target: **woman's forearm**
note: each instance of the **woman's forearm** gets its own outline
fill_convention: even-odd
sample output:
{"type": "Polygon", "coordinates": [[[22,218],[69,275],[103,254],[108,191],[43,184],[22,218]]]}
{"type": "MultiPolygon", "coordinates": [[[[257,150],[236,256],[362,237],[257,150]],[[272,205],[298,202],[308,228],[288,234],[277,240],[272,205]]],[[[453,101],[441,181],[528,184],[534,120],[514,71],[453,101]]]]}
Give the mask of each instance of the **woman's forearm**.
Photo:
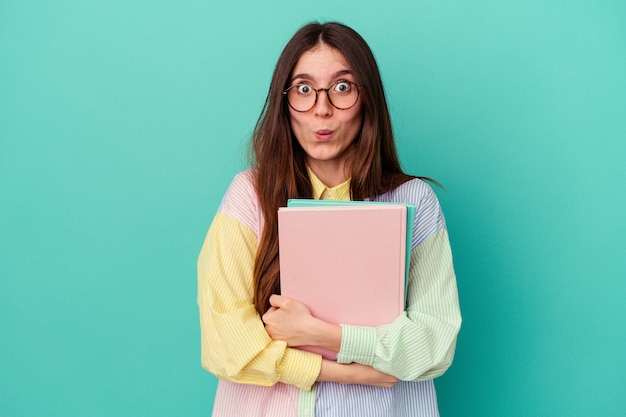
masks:
{"type": "Polygon", "coordinates": [[[342,335],[342,328],[338,325],[331,324],[318,319],[315,319],[314,325],[312,326],[309,334],[310,340],[310,345],[318,346],[338,353],[341,347],[342,335]]]}
{"type": "Polygon", "coordinates": [[[323,359],[322,362],[321,371],[316,380],[322,382],[336,382],[344,384],[354,384],[371,385],[383,387],[391,387],[399,380],[390,375],[378,371],[372,367],[355,363],[349,364],[339,364],[333,361],[323,359]]]}

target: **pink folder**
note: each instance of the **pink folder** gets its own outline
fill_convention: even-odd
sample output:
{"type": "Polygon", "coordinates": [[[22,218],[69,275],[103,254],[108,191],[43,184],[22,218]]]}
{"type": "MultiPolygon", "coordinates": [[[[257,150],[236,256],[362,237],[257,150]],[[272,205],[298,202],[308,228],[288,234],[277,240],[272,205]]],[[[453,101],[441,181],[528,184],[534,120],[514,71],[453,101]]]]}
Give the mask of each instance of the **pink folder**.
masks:
{"type": "MultiPolygon", "coordinates": [[[[308,306],[314,316],[330,323],[374,326],[391,323],[403,312],[404,304],[406,245],[406,206],[393,204],[375,204],[355,206],[283,207],[278,210],[281,287],[282,295],[294,298],[308,306]]],[[[325,358],[336,360],[336,353],[316,347],[307,346],[300,348],[322,354],[325,358]]]]}

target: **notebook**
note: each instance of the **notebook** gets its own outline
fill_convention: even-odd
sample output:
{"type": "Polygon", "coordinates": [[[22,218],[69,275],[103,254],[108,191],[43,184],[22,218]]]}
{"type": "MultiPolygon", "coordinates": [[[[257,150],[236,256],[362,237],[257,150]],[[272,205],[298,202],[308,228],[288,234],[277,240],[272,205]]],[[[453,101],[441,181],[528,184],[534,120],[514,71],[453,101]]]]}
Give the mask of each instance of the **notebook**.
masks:
{"type": "MultiPolygon", "coordinates": [[[[404,311],[407,256],[407,205],[372,203],[332,205],[312,203],[310,207],[296,205],[283,207],[278,210],[279,232],[279,246],[282,294],[296,299],[308,306],[314,316],[331,323],[375,326],[391,323],[404,311]]],[[[303,349],[322,354],[325,358],[335,360],[337,353],[316,347],[308,346],[303,349]]]]}
{"type": "Polygon", "coordinates": [[[394,204],[403,205],[407,207],[406,240],[406,255],[405,278],[405,308],[406,306],[406,296],[408,288],[409,272],[411,253],[416,207],[414,204],[395,202],[360,201],[340,200],[325,200],[303,199],[288,199],[288,207],[305,207],[328,206],[356,205],[373,204],[394,204]]]}

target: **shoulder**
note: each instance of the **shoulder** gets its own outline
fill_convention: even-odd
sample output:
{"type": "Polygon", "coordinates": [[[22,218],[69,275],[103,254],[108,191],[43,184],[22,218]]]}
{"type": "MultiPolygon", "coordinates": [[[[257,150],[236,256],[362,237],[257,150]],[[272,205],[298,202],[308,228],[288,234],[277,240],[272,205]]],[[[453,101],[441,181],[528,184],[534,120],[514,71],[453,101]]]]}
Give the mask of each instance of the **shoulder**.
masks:
{"type": "Polygon", "coordinates": [[[252,191],[254,190],[254,180],[255,178],[254,169],[250,168],[238,173],[234,176],[232,180],[226,195],[252,191]]]}
{"type": "Polygon", "coordinates": [[[258,235],[260,232],[260,220],[262,217],[260,214],[259,203],[255,187],[255,174],[253,169],[248,169],[237,174],[233,179],[221,202],[218,212],[235,218],[239,221],[247,226],[258,235]]]}
{"type": "Polygon", "coordinates": [[[376,201],[391,202],[401,202],[415,205],[418,210],[439,209],[439,203],[436,195],[431,186],[425,181],[418,178],[415,178],[402,184],[396,188],[380,195],[375,198],[376,201]]]}
{"type": "Polygon", "coordinates": [[[384,194],[389,194],[389,198],[397,199],[396,201],[411,203],[416,205],[425,200],[436,200],[437,198],[431,186],[425,181],[417,177],[406,182],[384,194]]]}
{"type": "Polygon", "coordinates": [[[430,184],[423,180],[416,178],[403,183],[396,188],[376,197],[376,201],[399,202],[415,205],[416,210],[415,215],[413,237],[413,247],[418,246],[424,239],[441,229],[446,227],[445,219],[438,199],[433,189],[430,184]]]}

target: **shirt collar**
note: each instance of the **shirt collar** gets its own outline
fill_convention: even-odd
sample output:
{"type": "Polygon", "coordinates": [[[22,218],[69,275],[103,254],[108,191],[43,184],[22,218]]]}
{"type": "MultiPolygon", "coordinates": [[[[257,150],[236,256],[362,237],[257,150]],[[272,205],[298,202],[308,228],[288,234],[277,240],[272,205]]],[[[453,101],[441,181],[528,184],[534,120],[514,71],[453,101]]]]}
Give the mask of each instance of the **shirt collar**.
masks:
{"type": "Polygon", "coordinates": [[[319,179],[311,169],[307,165],[307,170],[312,184],[313,192],[313,198],[317,200],[321,199],[324,200],[350,200],[350,179],[334,187],[328,187],[319,179]]]}

